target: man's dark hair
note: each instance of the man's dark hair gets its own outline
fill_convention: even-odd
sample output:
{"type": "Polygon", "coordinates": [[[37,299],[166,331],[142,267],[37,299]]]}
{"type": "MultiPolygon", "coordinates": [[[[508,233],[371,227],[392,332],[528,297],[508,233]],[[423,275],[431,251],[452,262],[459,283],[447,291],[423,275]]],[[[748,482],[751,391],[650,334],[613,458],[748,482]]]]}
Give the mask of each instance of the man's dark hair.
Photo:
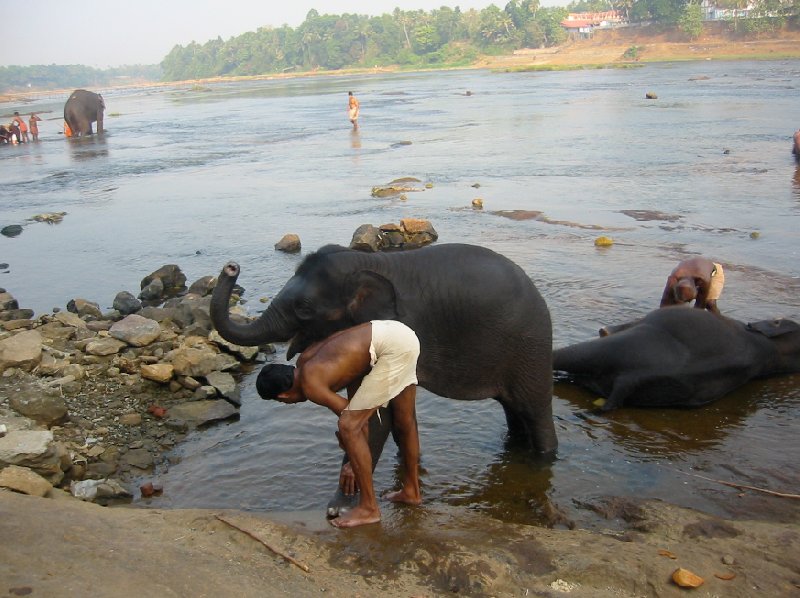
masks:
{"type": "Polygon", "coordinates": [[[290,389],[294,382],[294,366],[283,364],[267,364],[261,370],[257,378],[256,387],[259,394],[263,399],[276,399],[279,394],[290,389]]]}

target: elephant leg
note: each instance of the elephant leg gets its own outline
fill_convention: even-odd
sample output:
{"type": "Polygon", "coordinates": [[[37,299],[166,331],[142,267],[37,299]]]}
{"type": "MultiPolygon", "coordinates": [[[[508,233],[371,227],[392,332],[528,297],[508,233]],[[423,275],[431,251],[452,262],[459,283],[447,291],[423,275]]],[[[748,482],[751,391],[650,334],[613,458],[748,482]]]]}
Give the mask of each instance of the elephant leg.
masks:
{"type": "MultiPolygon", "coordinates": [[[[527,397],[501,397],[497,399],[502,405],[506,418],[509,434],[509,439],[512,443],[533,451],[536,455],[547,459],[554,456],[557,448],[557,441],[552,412],[552,387],[547,395],[550,400],[533,402],[527,397]]],[[[530,396],[541,396],[537,394],[530,396]]]]}
{"type": "MultiPolygon", "coordinates": [[[[368,442],[372,458],[372,470],[374,471],[389,435],[392,430],[392,418],[390,409],[382,407],[369,420],[368,442]]],[[[348,496],[343,493],[341,487],[337,485],[336,492],[327,505],[327,518],[334,518],[354,507],[358,504],[359,498],[358,493],[348,496]]],[[[342,465],[349,463],[348,455],[344,454],[342,465]]]]}
{"type": "Polygon", "coordinates": [[[599,329],[599,337],[606,337],[616,333],[621,332],[639,324],[641,321],[641,319],[637,319],[623,324],[618,325],[614,325],[604,326],[599,329]]]}

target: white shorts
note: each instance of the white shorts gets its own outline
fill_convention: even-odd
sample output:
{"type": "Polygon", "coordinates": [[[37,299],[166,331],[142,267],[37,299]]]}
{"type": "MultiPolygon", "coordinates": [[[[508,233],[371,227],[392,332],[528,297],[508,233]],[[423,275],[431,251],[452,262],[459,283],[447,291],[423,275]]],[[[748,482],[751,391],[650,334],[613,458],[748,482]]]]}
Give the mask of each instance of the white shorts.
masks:
{"type": "Polygon", "coordinates": [[[725,278],[722,266],[718,263],[714,263],[715,269],[711,276],[711,279],[708,292],[706,297],[707,301],[716,300],[720,298],[724,285],[725,278]]]}
{"type": "Polygon", "coordinates": [[[417,384],[416,368],[420,350],[419,341],[412,329],[400,322],[391,320],[373,320],[372,325],[372,337],[370,347],[370,364],[373,369],[363,378],[359,388],[347,406],[346,410],[365,410],[387,405],[389,401],[410,385],[417,384]]]}

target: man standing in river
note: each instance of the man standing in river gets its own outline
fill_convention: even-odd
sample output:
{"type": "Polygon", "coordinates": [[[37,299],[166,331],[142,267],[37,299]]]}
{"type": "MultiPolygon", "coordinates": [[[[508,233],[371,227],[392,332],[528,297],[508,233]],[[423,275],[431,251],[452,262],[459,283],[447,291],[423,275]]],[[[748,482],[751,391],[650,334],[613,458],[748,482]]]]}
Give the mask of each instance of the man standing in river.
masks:
{"type": "Polygon", "coordinates": [[[354,129],[358,129],[358,120],[360,108],[359,102],[354,95],[352,91],[348,91],[348,116],[352,124],[354,129]]]}
{"type": "Polygon", "coordinates": [[[327,407],[339,417],[338,425],[340,442],[350,461],[360,495],[358,506],[330,521],[338,528],[354,527],[379,522],[381,517],[372,482],[372,459],[367,439],[369,418],[382,406],[388,405],[392,415],[392,428],[400,448],[402,471],[402,488],[385,496],[390,501],[416,505],[421,503],[418,466],[420,450],[415,410],[416,386],[416,369],[420,348],[415,332],[400,322],[391,320],[374,320],[336,333],[306,349],[297,361],[297,367],[281,364],[268,364],[259,373],[256,384],[260,397],[290,404],[308,400],[327,407]],[[348,390],[349,401],[336,393],[344,388],[348,390]]]}

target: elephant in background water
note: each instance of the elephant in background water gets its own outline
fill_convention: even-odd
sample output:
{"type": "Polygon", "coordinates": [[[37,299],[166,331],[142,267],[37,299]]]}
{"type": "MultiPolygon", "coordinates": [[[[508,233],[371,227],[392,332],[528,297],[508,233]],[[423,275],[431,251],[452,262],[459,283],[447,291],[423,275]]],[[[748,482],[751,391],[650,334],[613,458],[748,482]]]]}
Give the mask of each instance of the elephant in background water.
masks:
{"type": "Polygon", "coordinates": [[[767,320],[747,324],[702,310],[675,306],[657,309],[642,319],[620,327],[614,334],[554,350],[554,371],[566,373],[566,381],[574,382],[606,398],[601,410],[606,411],[625,406],[662,407],[698,407],[714,401],[755,378],[800,372],[800,324],[788,319],[767,320]]]}
{"type": "Polygon", "coordinates": [[[103,134],[103,120],[105,104],[101,95],[83,89],[79,89],[72,92],[64,107],[64,119],[68,126],[72,136],[80,137],[93,134],[92,123],[97,122],[97,134],[103,134]]]}

